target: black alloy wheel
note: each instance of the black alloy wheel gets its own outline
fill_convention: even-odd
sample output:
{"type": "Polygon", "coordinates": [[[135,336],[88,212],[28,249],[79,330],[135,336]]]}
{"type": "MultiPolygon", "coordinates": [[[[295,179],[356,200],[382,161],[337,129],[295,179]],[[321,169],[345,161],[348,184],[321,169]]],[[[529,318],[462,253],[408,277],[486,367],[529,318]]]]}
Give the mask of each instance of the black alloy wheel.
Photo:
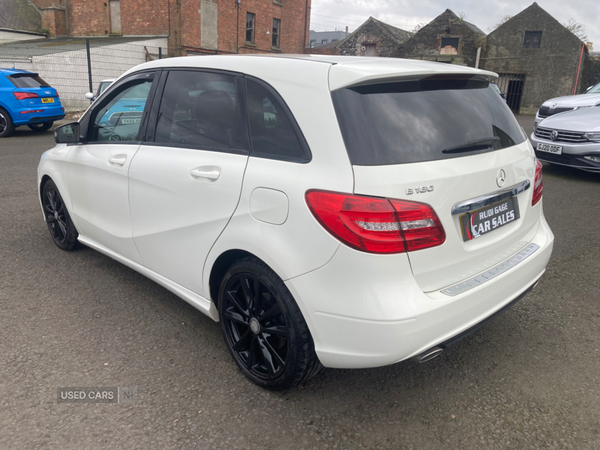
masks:
{"type": "Polygon", "coordinates": [[[245,258],[232,266],[226,274],[221,286],[219,301],[219,309],[221,325],[229,351],[244,374],[258,385],[271,389],[281,389],[293,386],[307,380],[318,372],[321,367],[314,351],[314,345],[306,324],[297,305],[281,279],[267,266],[261,261],[255,258],[245,258]]]}
{"type": "Polygon", "coordinates": [[[27,126],[32,130],[38,132],[42,132],[47,130],[51,128],[54,122],[50,121],[46,122],[30,124],[27,126]]]}
{"type": "Polygon", "coordinates": [[[42,193],[42,203],[47,225],[52,238],[56,245],[63,250],[72,250],[75,246],[77,242],[78,233],[69,215],[63,200],[55,184],[52,180],[48,180],[45,184],[42,193]]]}
{"type": "Polygon", "coordinates": [[[12,119],[8,113],[4,109],[0,108],[0,137],[8,137],[12,135],[14,131],[14,125],[12,119]]]}

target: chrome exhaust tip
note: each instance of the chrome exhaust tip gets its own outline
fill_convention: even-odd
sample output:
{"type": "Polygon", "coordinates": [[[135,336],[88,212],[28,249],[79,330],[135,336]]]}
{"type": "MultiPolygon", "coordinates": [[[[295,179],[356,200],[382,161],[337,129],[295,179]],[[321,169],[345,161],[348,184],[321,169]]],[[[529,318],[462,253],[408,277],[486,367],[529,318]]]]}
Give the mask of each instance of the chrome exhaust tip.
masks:
{"type": "Polygon", "coordinates": [[[440,355],[443,351],[444,350],[440,347],[434,347],[412,358],[414,360],[419,363],[424,363],[433,359],[440,355]]]}

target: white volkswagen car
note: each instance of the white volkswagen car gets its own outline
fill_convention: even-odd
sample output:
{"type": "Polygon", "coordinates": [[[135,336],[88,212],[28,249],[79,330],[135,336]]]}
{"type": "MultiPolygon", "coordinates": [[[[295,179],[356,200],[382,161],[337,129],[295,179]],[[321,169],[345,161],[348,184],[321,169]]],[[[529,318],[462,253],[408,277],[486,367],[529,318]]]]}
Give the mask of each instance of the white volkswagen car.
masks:
{"type": "Polygon", "coordinates": [[[53,241],[63,250],[73,250],[78,242],[97,250],[156,281],[220,323],[228,349],[244,375],[261,386],[275,390],[304,382],[322,368],[366,368],[388,365],[410,358],[429,360],[517,301],[540,280],[550,257],[554,238],[542,212],[542,172],[529,141],[501,97],[489,86],[496,74],[465,67],[402,59],[319,56],[206,56],[166,59],[143,64],[122,75],[77,122],[56,128],[57,146],[43,154],[38,171],[41,208],[53,241]],[[111,108],[133,89],[145,93],[144,111],[116,111],[111,108]]]}

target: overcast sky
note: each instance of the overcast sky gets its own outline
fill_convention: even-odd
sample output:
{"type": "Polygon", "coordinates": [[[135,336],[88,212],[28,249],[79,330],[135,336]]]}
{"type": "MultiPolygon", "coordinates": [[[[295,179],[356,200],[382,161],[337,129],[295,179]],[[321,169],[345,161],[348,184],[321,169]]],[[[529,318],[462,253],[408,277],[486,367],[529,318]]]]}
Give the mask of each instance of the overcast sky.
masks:
{"type": "MultiPolygon", "coordinates": [[[[371,16],[391,25],[410,31],[419,23],[428,23],[448,8],[458,14],[465,13],[467,21],[475,24],[487,34],[504,15],[515,15],[533,3],[514,0],[483,1],[479,0],[332,0],[312,0],[311,23],[310,29],[315,31],[344,30],[347,25],[351,32],[371,16]]],[[[563,24],[571,18],[584,25],[588,40],[594,43],[594,51],[600,51],[600,0],[537,0],[538,4],[563,24]]]]}

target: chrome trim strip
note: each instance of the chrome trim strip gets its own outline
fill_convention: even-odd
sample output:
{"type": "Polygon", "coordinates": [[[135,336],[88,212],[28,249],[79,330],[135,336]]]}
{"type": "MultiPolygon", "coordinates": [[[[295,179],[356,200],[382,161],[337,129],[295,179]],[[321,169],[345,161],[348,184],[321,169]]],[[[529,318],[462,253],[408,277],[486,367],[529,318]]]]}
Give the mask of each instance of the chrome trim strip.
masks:
{"type": "Polygon", "coordinates": [[[525,180],[525,181],[509,187],[496,191],[492,193],[457,203],[453,206],[451,211],[452,215],[460,214],[480,209],[503,200],[517,195],[527,190],[530,186],[530,180],[525,180]]]}
{"type": "Polygon", "coordinates": [[[448,288],[442,290],[439,292],[452,297],[461,294],[471,289],[487,282],[519,264],[536,252],[541,247],[536,244],[530,244],[507,260],[482,273],[463,282],[454,285],[448,288]]]}

